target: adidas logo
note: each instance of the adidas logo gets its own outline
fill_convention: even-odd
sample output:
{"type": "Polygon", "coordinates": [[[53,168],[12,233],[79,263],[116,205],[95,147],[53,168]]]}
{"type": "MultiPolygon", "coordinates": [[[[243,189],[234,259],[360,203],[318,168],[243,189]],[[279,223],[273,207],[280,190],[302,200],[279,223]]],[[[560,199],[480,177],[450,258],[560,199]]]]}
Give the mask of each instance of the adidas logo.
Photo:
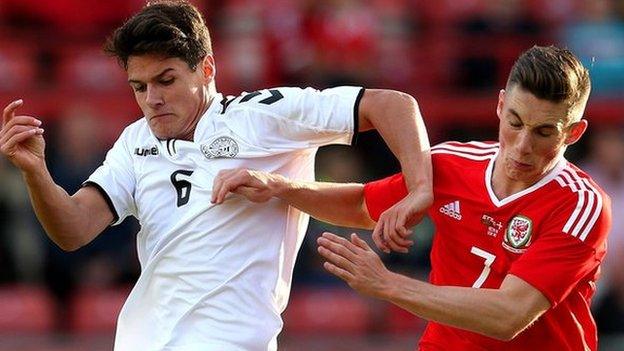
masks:
{"type": "Polygon", "coordinates": [[[441,207],[440,207],[439,211],[444,214],[449,216],[457,220],[461,220],[462,217],[460,211],[460,204],[458,200],[455,201],[447,204],[441,207]]]}

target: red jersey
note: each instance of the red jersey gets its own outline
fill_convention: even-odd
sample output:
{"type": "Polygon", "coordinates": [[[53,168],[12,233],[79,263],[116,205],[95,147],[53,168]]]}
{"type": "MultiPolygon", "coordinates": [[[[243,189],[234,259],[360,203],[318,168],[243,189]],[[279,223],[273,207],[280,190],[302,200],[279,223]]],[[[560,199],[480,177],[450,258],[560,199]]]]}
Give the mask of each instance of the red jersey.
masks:
{"type": "MultiPolygon", "coordinates": [[[[606,252],[606,238],[611,222],[610,198],[584,172],[563,158],[552,171],[531,187],[503,199],[498,199],[492,190],[491,179],[495,159],[499,149],[498,143],[471,142],[467,143],[449,142],[432,147],[434,190],[434,202],[428,213],[435,225],[435,232],[431,254],[430,283],[437,285],[482,288],[499,288],[506,274],[512,274],[522,279],[540,291],[553,305],[535,322],[511,341],[504,342],[475,333],[433,322],[429,323],[419,343],[419,350],[597,350],[597,329],[590,311],[590,300],[594,293],[600,264],[606,252]]],[[[367,206],[372,218],[377,220],[381,213],[408,194],[401,173],[388,178],[366,184],[364,192],[367,206]]]]}

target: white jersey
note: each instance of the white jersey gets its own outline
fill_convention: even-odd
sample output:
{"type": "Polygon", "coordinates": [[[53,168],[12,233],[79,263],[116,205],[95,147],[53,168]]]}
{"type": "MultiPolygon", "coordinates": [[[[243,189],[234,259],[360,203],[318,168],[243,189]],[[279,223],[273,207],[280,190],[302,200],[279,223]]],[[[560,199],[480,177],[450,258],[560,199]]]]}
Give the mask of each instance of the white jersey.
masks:
{"type": "Polygon", "coordinates": [[[294,88],[278,88],[224,98],[219,93],[197,124],[193,142],[181,140],[157,140],[143,118],[127,127],[107,155],[106,159],[85,184],[97,187],[109,203],[117,224],[130,214],[139,220],[141,229],[137,236],[137,247],[141,268],[141,275],[120,312],[115,341],[116,351],[155,350],[181,351],[196,350],[276,350],[276,338],[282,327],[281,312],[285,309],[289,295],[293,268],[309,219],[307,215],[277,199],[260,204],[251,203],[241,196],[230,194],[221,206],[210,203],[214,178],[219,170],[240,167],[279,173],[289,178],[314,181],[314,158],[318,147],[327,144],[350,144],[357,133],[357,108],[364,89],[353,87],[340,87],[322,91],[294,88]]]}

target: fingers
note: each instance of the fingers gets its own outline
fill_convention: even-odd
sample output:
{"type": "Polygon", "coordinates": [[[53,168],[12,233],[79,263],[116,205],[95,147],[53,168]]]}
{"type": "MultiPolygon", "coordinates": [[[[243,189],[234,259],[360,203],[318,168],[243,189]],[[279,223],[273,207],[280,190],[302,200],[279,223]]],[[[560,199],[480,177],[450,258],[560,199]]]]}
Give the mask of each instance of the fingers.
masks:
{"type": "Polygon", "coordinates": [[[247,189],[239,192],[251,201],[260,202],[266,201],[272,196],[266,183],[266,176],[265,172],[260,172],[242,168],[223,170],[219,171],[213,182],[212,203],[221,204],[229,192],[236,192],[239,188],[244,186],[247,189]]]}
{"type": "Polygon", "coordinates": [[[1,136],[9,132],[13,127],[18,126],[22,126],[37,127],[41,126],[42,122],[34,117],[28,116],[13,116],[7,123],[3,125],[0,131],[0,136],[1,136]]]}
{"type": "Polygon", "coordinates": [[[351,236],[351,242],[355,245],[361,248],[366,251],[372,251],[369,245],[363,240],[355,233],[352,233],[351,236]]]}
{"type": "MultiPolygon", "coordinates": [[[[398,218],[396,224],[396,229],[399,234],[402,238],[407,238],[414,232],[410,229],[411,225],[408,222],[409,218],[408,217],[405,213],[401,213],[398,218]]],[[[413,241],[410,241],[410,247],[413,243],[413,241]]]]}
{"type": "Polygon", "coordinates": [[[0,145],[4,144],[7,141],[13,136],[20,133],[27,131],[32,131],[32,133],[36,133],[38,129],[42,129],[33,126],[17,125],[16,125],[3,132],[0,136],[0,145]]]}
{"type": "Polygon", "coordinates": [[[3,113],[3,117],[2,124],[3,126],[7,124],[14,116],[15,110],[23,104],[23,100],[19,99],[12,102],[4,108],[3,113]]]}
{"type": "Polygon", "coordinates": [[[399,232],[397,218],[397,211],[394,207],[381,214],[379,222],[383,223],[383,230],[380,234],[384,244],[392,250],[396,252],[407,253],[409,247],[413,245],[413,242],[404,238],[399,232]]]}
{"type": "Polygon", "coordinates": [[[386,245],[385,241],[382,236],[383,236],[383,230],[384,222],[382,221],[378,221],[373,231],[372,238],[376,246],[385,253],[390,253],[390,248],[386,245]]]}
{"type": "Polygon", "coordinates": [[[325,257],[336,263],[332,258],[336,258],[332,254],[342,257],[351,262],[355,261],[356,257],[355,250],[354,252],[355,247],[352,243],[345,239],[341,237],[328,233],[323,233],[323,235],[316,240],[319,245],[319,252],[325,257]],[[322,248],[327,250],[326,255],[320,252],[322,248]]]}
{"type": "Polygon", "coordinates": [[[42,128],[30,128],[16,133],[12,133],[9,135],[5,135],[0,141],[0,152],[8,156],[12,156],[10,150],[14,149],[16,145],[34,136],[38,135],[42,135],[44,131],[42,128]]]}
{"type": "Polygon", "coordinates": [[[323,257],[329,262],[338,267],[347,271],[349,271],[349,269],[352,265],[352,262],[340,254],[338,254],[332,250],[336,248],[329,249],[319,244],[318,250],[319,254],[323,257]]]}
{"type": "Polygon", "coordinates": [[[321,237],[318,238],[320,239],[324,239],[329,241],[337,245],[343,246],[347,249],[352,252],[356,252],[356,246],[354,245],[348,240],[342,237],[329,232],[324,232],[321,237]]]}
{"type": "Polygon", "coordinates": [[[229,192],[235,189],[239,184],[235,182],[236,173],[240,170],[238,169],[226,169],[218,172],[218,173],[213,182],[213,186],[211,202],[218,204],[222,204],[226,196],[229,192]]]}
{"type": "Polygon", "coordinates": [[[231,170],[221,170],[221,172],[220,170],[215,178],[214,177],[213,184],[211,202],[213,203],[217,203],[218,197],[218,195],[223,184],[224,179],[231,170]]]}
{"type": "Polygon", "coordinates": [[[390,247],[393,251],[398,252],[406,252],[406,249],[400,246],[396,241],[394,235],[397,232],[395,231],[396,221],[395,214],[391,211],[384,216],[385,222],[383,230],[383,237],[386,243],[386,245],[390,247]]]}
{"type": "Polygon", "coordinates": [[[333,274],[343,280],[347,282],[348,282],[354,278],[354,276],[349,272],[329,262],[324,262],[323,267],[329,272],[333,274]]]}

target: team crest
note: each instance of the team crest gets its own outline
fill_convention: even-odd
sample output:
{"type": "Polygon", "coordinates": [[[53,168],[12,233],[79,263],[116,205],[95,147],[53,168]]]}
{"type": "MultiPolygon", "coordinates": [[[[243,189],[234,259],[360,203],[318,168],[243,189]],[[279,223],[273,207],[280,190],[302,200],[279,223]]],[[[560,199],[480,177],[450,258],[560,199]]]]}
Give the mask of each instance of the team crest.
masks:
{"type": "Polygon", "coordinates": [[[235,157],[239,153],[239,149],[238,145],[235,140],[229,137],[225,136],[218,138],[208,145],[209,144],[204,144],[200,147],[202,152],[208,159],[217,158],[231,158],[235,157]]]}
{"type": "Polygon", "coordinates": [[[510,221],[505,234],[503,245],[506,249],[515,253],[520,253],[524,252],[531,242],[532,228],[532,221],[527,217],[520,215],[516,215],[510,221]]]}

